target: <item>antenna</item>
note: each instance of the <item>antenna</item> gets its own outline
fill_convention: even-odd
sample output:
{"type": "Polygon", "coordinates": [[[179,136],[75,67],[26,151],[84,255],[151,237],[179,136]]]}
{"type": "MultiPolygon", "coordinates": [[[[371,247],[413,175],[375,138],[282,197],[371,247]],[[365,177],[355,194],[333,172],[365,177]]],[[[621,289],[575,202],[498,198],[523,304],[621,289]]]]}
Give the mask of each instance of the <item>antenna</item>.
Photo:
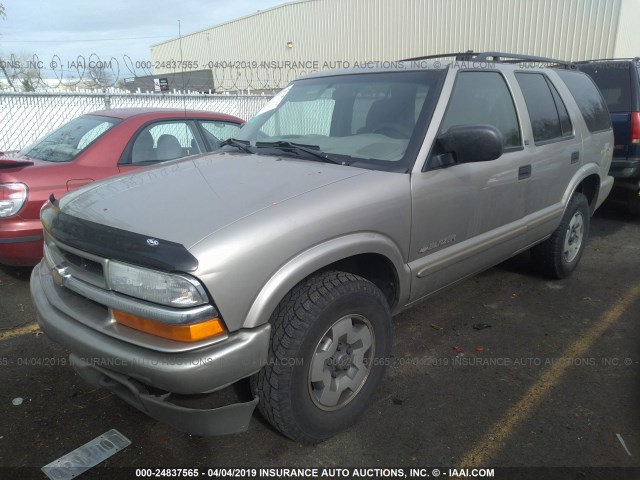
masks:
{"type": "MultiPolygon", "coordinates": [[[[187,110],[186,105],[185,87],[184,68],[183,51],[182,47],[181,26],[181,22],[182,21],[178,20],[179,47],[180,53],[181,77],[183,83],[182,88],[183,86],[183,99],[184,115],[186,119],[186,115],[187,117],[186,110],[187,110]]],[[[185,123],[185,128],[187,128],[186,125],[185,123]]]]}
{"type": "MultiPolygon", "coordinates": [[[[189,135],[189,127],[186,121],[187,117],[187,112],[185,84],[184,66],[183,51],[182,46],[181,25],[181,21],[178,19],[179,48],[180,52],[181,77],[183,84],[183,94],[182,92],[184,114],[185,122],[184,124],[185,128],[185,141],[188,141],[189,135]]],[[[189,154],[200,153],[200,147],[197,152],[193,152],[189,151],[189,154]]],[[[188,148],[193,147],[193,140],[188,148]]]]}

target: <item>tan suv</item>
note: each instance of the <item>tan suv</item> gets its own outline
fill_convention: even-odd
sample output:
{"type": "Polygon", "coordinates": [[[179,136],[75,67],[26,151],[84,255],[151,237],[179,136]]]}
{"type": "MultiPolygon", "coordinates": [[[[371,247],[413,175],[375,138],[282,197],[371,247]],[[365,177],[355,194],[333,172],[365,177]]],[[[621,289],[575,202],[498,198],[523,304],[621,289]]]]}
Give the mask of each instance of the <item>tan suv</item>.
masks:
{"type": "Polygon", "coordinates": [[[72,364],[89,383],[111,390],[137,408],[184,431],[200,434],[232,433],[246,429],[255,406],[281,433],[301,442],[319,442],[339,432],[365,412],[389,360],[392,336],[392,316],[450,285],[530,248],[541,270],[558,279],[571,274],[583,254],[591,215],[611,190],[612,178],[607,175],[612,158],[613,140],[608,110],[590,77],[559,61],[487,52],[441,61],[419,58],[376,70],[324,71],[296,80],[282,91],[219,152],[192,157],[90,186],[47,204],[42,212],[45,235],[45,260],[32,272],[32,294],[43,332],[70,349],[72,364]],[[172,403],[172,394],[219,393],[243,379],[250,379],[252,396],[246,401],[201,411],[172,403]],[[539,68],[539,62],[550,62],[562,68],[539,68]]]}

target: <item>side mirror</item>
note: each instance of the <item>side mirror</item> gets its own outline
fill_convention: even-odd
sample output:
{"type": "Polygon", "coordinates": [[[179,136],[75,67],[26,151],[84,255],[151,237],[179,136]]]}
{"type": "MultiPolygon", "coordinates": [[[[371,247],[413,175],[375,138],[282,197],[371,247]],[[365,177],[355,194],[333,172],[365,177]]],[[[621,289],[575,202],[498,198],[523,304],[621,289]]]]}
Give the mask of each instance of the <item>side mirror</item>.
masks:
{"type": "Polygon", "coordinates": [[[456,163],[478,162],[494,160],[501,156],[503,152],[503,138],[501,133],[495,126],[480,124],[473,125],[459,125],[451,127],[444,133],[440,135],[436,138],[442,153],[451,155],[456,163]]]}

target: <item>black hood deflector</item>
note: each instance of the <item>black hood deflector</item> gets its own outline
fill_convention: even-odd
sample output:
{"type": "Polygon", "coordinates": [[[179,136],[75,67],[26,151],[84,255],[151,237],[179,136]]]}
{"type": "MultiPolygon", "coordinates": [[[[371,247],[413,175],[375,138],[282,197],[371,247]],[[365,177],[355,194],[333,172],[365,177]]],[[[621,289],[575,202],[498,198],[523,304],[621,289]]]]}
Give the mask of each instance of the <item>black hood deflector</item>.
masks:
{"type": "Polygon", "coordinates": [[[198,261],[182,244],[143,235],[85,220],[63,213],[56,205],[55,199],[50,199],[41,212],[41,218],[45,231],[55,239],[71,247],[108,259],[121,261],[149,268],[172,272],[192,272],[198,269],[198,261]]]}

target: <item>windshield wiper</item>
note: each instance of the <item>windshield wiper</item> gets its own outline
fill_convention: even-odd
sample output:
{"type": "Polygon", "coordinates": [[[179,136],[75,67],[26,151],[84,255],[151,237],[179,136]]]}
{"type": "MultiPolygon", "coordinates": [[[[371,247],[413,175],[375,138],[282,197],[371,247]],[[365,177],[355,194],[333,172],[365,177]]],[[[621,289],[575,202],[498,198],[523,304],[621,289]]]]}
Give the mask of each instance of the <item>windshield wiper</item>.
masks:
{"type": "Polygon", "coordinates": [[[220,147],[227,146],[232,146],[238,148],[244,152],[253,154],[254,152],[251,150],[249,141],[241,140],[230,137],[227,139],[220,143],[220,147]]]}
{"type": "Polygon", "coordinates": [[[317,145],[310,145],[302,144],[280,140],[282,141],[266,142],[256,142],[255,146],[258,148],[271,148],[298,153],[304,153],[311,157],[317,161],[321,161],[327,163],[332,163],[340,165],[348,165],[345,161],[334,158],[330,156],[326,153],[321,151],[317,145]]]}

